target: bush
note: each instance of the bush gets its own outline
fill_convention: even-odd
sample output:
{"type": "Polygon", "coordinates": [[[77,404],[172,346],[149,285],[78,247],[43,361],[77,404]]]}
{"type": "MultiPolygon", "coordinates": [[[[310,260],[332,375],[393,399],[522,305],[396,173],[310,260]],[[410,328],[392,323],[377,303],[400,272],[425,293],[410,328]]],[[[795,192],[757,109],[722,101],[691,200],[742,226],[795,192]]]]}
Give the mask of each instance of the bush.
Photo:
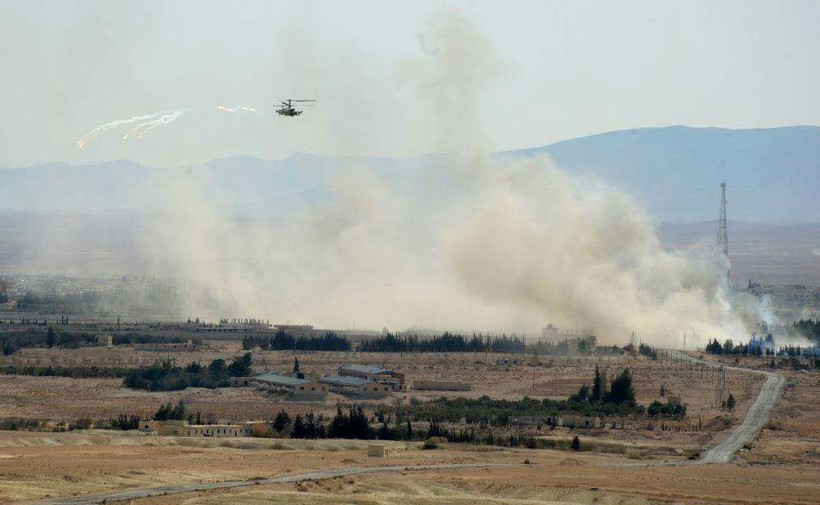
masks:
{"type": "Polygon", "coordinates": [[[68,431],[76,430],[85,429],[90,429],[93,425],[93,421],[90,417],[80,418],[68,424],[68,431]]]}
{"type": "Polygon", "coordinates": [[[424,442],[422,446],[422,450],[434,450],[439,448],[438,442],[433,438],[430,438],[424,442]]]}
{"type": "Polygon", "coordinates": [[[572,440],[571,445],[571,449],[576,451],[580,451],[581,449],[581,445],[580,440],[578,436],[575,436],[572,440]]]}

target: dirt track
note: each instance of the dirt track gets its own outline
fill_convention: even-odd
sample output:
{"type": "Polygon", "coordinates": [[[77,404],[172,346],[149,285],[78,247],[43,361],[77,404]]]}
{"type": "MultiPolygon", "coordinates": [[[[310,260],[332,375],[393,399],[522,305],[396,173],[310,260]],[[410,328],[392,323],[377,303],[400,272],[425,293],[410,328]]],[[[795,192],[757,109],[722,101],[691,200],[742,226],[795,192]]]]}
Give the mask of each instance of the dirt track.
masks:
{"type": "Polygon", "coordinates": [[[766,379],[755,402],[749,409],[741,425],[734,429],[728,438],[706,451],[697,462],[701,464],[716,464],[729,462],[739,449],[746,443],[754,439],[769,417],[771,410],[780,398],[785,381],[784,377],[778,373],[723,365],[719,363],[694,358],[677,351],[669,351],[674,355],[682,359],[718,368],[723,368],[750,373],[765,375],[766,379]]]}
{"type": "Polygon", "coordinates": [[[363,468],[354,468],[326,470],[267,479],[207,483],[167,486],[152,488],[133,489],[119,492],[94,495],[27,502],[30,505],[74,505],[103,503],[139,499],[158,496],[221,489],[230,489],[258,485],[292,483],[321,479],[325,479],[352,475],[419,470],[439,470],[501,466],[510,466],[495,464],[435,464],[429,465],[390,466],[363,468]]]}

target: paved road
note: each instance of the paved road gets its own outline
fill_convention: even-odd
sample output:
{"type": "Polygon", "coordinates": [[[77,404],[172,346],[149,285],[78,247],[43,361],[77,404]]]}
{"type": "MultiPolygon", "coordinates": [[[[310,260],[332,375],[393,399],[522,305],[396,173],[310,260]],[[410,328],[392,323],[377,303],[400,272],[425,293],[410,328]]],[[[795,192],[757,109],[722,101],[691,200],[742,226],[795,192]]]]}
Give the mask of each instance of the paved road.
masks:
{"type": "Polygon", "coordinates": [[[96,495],[52,499],[33,502],[26,502],[30,505],[74,505],[107,503],[166,495],[221,489],[237,488],[265,484],[291,483],[361,474],[408,471],[417,470],[438,470],[485,467],[511,466],[503,464],[440,464],[436,465],[423,465],[364,467],[319,471],[273,478],[256,480],[234,481],[180,485],[135,489],[96,495]]]}
{"type": "Polygon", "coordinates": [[[728,438],[703,453],[697,463],[704,464],[728,463],[741,447],[755,438],[757,434],[769,418],[771,410],[780,398],[785,382],[785,378],[778,373],[737,367],[725,366],[714,362],[697,359],[677,351],[670,351],[670,353],[682,359],[714,367],[724,367],[728,370],[736,370],[744,372],[765,375],[766,379],[755,402],[749,409],[741,425],[734,429],[728,438]]]}

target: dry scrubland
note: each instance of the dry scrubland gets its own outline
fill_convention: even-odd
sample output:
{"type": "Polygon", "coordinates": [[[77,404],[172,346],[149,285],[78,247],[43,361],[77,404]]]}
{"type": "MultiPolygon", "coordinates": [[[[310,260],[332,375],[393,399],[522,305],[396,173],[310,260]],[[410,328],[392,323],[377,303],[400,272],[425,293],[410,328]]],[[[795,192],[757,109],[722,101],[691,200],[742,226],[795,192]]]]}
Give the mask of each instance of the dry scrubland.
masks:
{"type": "Polygon", "coordinates": [[[322,469],[407,464],[472,463],[511,464],[507,467],[402,472],[342,477],[292,484],[251,486],[232,490],[209,491],[137,500],[133,504],[204,504],[305,503],[345,504],[544,503],[815,503],[818,490],[817,469],[811,465],[767,466],[739,465],[646,466],[622,456],[542,450],[510,449],[505,450],[453,446],[433,451],[419,451],[419,444],[389,443],[395,453],[386,459],[366,458],[364,441],[302,441],[183,439],[96,433],[44,434],[0,432],[0,473],[0,501],[29,500],[51,497],[102,493],[125,489],[175,484],[242,480],[301,473],[322,469]]]}
{"type": "MultiPolygon", "coordinates": [[[[160,485],[254,479],[326,469],[375,465],[453,463],[511,463],[513,467],[410,472],[353,476],[296,484],[267,485],[138,500],[134,503],[306,503],[415,504],[460,503],[815,503],[820,490],[820,407],[820,379],[816,374],[783,372],[796,387],[788,387],[769,424],[752,445],[741,452],[738,464],[665,466],[664,461],[686,461],[679,451],[693,452],[727,435],[730,425],[738,422],[756,396],[763,378],[738,372],[727,372],[727,387],[739,402],[733,414],[714,409],[714,376],[678,365],[639,358],[540,358],[541,366],[494,364],[506,356],[489,354],[379,354],[299,353],[303,371],[316,375],[331,374],[340,364],[352,362],[371,363],[405,371],[410,379],[464,380],[475,386],[467,395],[516,399],[522,396],[565,398],[591,379],[596,365],[610,367],[610,379],[627,365],[633,372],[638,402],[646,404],[658,398],[661,384],[688,404],[692,423],[701,415],[704,431],[599,430],[580,433],[587,452],[493,448],[455,445],[432,451],[421,451],[419,443],[389,442],[394,454],[387,459],[367,458],[363,441],[306,441],[261,439],[188,439],[102,431],[60,433],[0,432],[0,502],[89,494],[160,485]]],[[[292,412],[334,412],[337,403],[351,400],[331,394],[324,402],[283,402],[247,388],[156,393],[123,389],[119,379],[82,379],[0,376],[0,401],[5,415],[59,420],[83,416],[106,417],[122,413],[151,415],[161,403],[185,397],[190,409],[236,420],[270,418],[282,407],[292,412]]],[[[91,348],[74,350],[26,349],[12,359],[57,365],[81,363],[115,366],[151,362],[167,354],[118,349],[91,348]]],[[[207,350],[176,354],[178,363],[233,357],[243,352],[236,343],[213,341],[207,350]]],[[[254,352],[254,368],[287,371],[293,362],[291,352],[254,352]]],[[[407,391],[398,395],[402,400],[466,394],[407,391]]],[[[542,430],[541,436],[571,437],[570,430],[542,430]]],[[[379,401],[361,402],[375,408],[379,401]]],[[[760,360],[747,365],[766,366],[760,360]]]]}

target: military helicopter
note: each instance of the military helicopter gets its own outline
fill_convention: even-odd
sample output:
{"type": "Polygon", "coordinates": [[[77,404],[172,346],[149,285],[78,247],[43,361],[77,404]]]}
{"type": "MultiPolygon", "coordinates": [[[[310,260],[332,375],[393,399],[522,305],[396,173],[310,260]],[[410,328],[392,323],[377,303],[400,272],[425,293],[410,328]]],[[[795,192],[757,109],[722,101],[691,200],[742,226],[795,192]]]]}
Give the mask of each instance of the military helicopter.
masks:
{"type": "MultiPolygon", "coordinates": [[[[293,107],[293,103],[315,102],[317,100],[311,99],[286,99],[275,97],[280,99],[280,104],[276,111],[279,115],[293,117],[300,115],[305,111],[302,110],[298,110],[293,107]]],[[[276,105],[272,106],[276,108],[276,105]]]]}

